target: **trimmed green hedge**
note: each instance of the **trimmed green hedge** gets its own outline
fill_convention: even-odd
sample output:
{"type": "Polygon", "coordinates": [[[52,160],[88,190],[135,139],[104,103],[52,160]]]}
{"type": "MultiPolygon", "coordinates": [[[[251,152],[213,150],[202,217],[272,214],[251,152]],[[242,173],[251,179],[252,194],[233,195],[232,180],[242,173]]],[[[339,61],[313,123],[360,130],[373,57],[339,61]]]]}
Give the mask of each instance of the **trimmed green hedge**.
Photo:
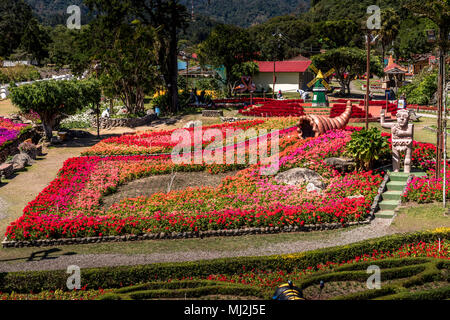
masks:
{"type": "MultiPolygon", "coordinates": [[[[244,265],[247,269],[274,270],[278,268],[291,272],[295,267],[302,269],[329,261],[334,262],[340,262],[349,260],[367,253],[371,253],[374,249],[384,251],[395,250],[406,244],[422,241],[427,242],[448,238],[450,229],[444,229],[440,231],[431,231],[400,235],[395,235],[362,241],[349,245],[322,249],[300,253],[259,257],[244,257],[176,263],[165,263],[135,266],[108,267],[87,269],[81,269],[81,280],[82,286],[87,285],[87,289],[110,288],[117,288],[144,282],[174,278],[207,276],[211,274],[221,274],[228,275],[241,272],[244,265]]],[[[69,276],[64,269],[57,271],[44,271],[0,273],[0,292],[10,292],[25,293],[59,289],[66,290],[66,281],[69,276]]]]}
{"type": "Polygon", "coordinates": [[[138,300],[142,299],[165,298],[185,298],[200,297],[210,295],[223,295],[246,296],[250,296],[262,298],[264,297],[264,291],[261,289],[240,284],[235,284],[217,281],[199,280],[190,280],[186,281],[158,282],[151,282],[146,284],[133,286],[115,290],[115,292],[97,298],[100,300],[125,300],[134,299],[138,300]]]}

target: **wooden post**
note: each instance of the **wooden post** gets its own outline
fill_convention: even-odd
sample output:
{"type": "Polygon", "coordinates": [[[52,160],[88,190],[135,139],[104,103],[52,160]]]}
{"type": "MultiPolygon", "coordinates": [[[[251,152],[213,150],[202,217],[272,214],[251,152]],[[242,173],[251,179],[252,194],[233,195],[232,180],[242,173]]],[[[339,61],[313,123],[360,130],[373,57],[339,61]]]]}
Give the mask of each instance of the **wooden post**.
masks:
{"type": "Polygon", "coordinates": [[[272,92],[273,90],[272,96],[273,100],[275,97],[275,84],[276,80],[275,71],[276,66],[275,65],[275,61],[274,59],[273,68],[273,88],[272,92]]]}
{"type": "Polygon", "coordinates": [[[100,138],[100,134],[99,121],[99,115],[100,111],[99,108],[99,104],[97,104],[96,112],[97,120],[97,138],[100,138]]]}

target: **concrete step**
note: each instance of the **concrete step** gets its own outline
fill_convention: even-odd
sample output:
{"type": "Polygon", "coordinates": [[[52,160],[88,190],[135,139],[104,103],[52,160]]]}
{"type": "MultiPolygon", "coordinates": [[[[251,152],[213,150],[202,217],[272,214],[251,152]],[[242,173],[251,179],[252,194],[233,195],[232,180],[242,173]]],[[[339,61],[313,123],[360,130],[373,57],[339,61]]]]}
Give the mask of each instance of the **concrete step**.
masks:
{"type": "Polygon", "coordinates": [[[406,182],[409,176],[409,174],[401,173],[397,173],[391,172],[393,173],[389,173],[390,181],[402,181],[406,182]]]}
{"type": "Polygon", "coordinates": [[[383,201],[386,200],[395,200],[400,201],[402,195],[402,191],[387,191],[383,193],[382,196],[383,201]]]}
{"type": "Polygon", "coordinates": [[[384,200],[379,203],[380,210],[394,210],[399,205],[400,201],[398,200],[384,200]]]}
{"type": "Polygon", "coordinates": [[[389,181],[386,185],[387,191],[403,191],[404,188],[406,184],[406,181],[389,181]]]}
{"type": "Polygon", "coordinates": [[[375,218],[389,219],[392,218],[395,214],[396,213],[392,210],[383,210],[375,213],[375,218]]]}

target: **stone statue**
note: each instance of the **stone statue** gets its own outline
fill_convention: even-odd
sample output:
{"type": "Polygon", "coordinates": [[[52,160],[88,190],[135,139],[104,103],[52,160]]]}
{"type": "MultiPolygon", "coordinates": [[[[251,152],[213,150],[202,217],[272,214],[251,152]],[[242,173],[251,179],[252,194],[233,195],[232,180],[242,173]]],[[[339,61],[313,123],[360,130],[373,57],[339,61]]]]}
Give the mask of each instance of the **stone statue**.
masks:
{"type": "Polygon", "coordinates": [[[385,123],[385,114],[384,110],[381,111],[380,118],[380,123],[383,128],[391,128],[392,141],[393,167],[394,172],[399,172],[399,160],[400,152],[406,150],[406,153],[404,167],[404,173],[410,173],[411,169],[411,158],[413,142],[413,137],[414,125],[411,123],[409,123],[409,114],[408,110],[404,109],[400,109],[397,113],[397,123],[385,123]]]}

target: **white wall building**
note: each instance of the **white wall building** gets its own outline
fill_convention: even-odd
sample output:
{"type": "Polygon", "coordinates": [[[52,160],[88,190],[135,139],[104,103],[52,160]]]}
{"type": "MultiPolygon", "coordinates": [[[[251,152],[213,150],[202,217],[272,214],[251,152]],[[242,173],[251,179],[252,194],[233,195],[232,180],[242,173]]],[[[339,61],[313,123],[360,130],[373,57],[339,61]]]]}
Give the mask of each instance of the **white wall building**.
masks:
{"type": "Polygon", "coordinates": [[[275,87],[274,91],[278,92],[279,89],[283,92],[295,92],[299,89],[308,90],[307,83],[313,79],[314,75],[307,70],[312,61],[307,59],[305,60],[283,61],[257,61],[259,68],[259,73],[253,77],[253,81],[255,84],[258,91],[264,88],[266,91],[270,88],[271,92],[273,90],[274,82],[274,74],[275,76],[275,87]]]}

